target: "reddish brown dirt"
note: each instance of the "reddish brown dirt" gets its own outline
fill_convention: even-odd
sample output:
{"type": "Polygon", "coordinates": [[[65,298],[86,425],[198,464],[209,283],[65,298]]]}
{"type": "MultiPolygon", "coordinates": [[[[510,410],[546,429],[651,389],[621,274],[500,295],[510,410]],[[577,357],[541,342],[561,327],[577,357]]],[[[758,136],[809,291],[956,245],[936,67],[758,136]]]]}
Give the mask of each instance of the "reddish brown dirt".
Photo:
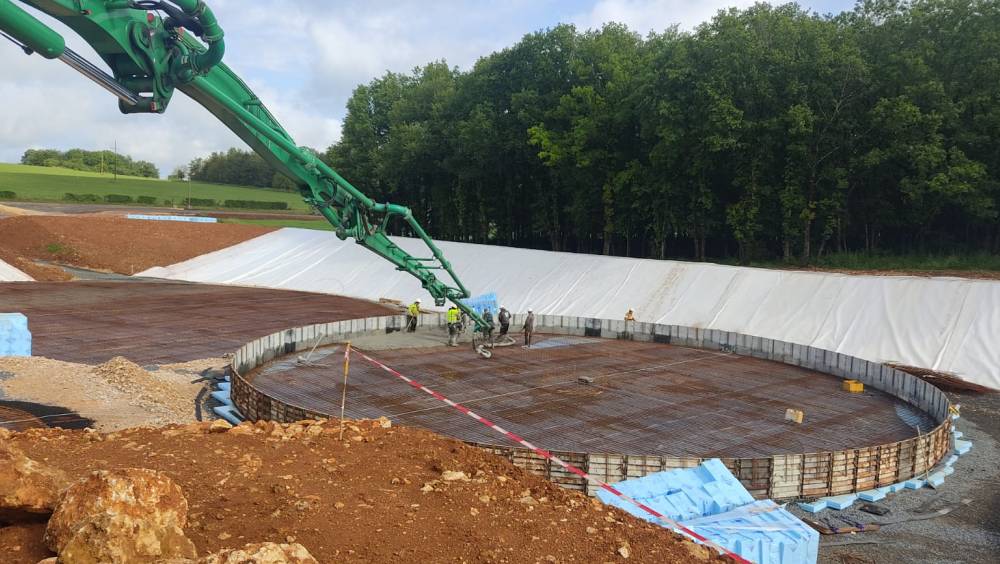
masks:
{"type": "Polygon", "coordinates": [[[229,224],[204,224],[131,220],[120,217],[36,216],[20,216],[0,219],[0,258],[39,280],[51,281],[65,280],[65,274],[55,269],[36,266],[31,260],[43,260],[68,265],[129,275],[157,266],[165,266],[234,245],[275,230],[263,227],[229,224]]]}
{"type": "MultiPolygon", "coordinates": [[[[190,505],[187,533],[202,554],[251,542],[300,542],[321,562],[622,562],[625,551],[630,562],[722,561],[717,556],[667,531],[526,473],[501,458],[428,432],[400,427],[384,428],[374,421],[349,422],[343,441],[338,439],[339,422],[331,421],[318,425],[245,424],[234,431],[208,434],[206,424],[160,429],[133,429],[104,437],[80,431],[36,429],[8,438],[30,457],[62,469],[76,479],[96,469],[143,467],[163,471],[182,487],[190,505]],[[447,471],[465,473],[459,480],[447,480],[447,471]]],[[[0,551],[10,564],[32,564],[49,555],[39,543],[44,529],[38,525],[0,528],[0,551]]]]}
{"type": "Polygon", "coordinates": [[[270,289],[169,282],[105,281],[77,281],[69,283],[0,283],[0,311],[19,311],[28,317],[35,355],[76,363],[99,364],[119,355],[141,365],[168,364],[215,357],[231,352],[251,340],[287,328],[334,321],[392,314],[399,311],[367,301],[330,295],[270,289]]]}
{"type": "MultiPolygon", "coordinates": [[[[42,281],[59,282],[71,280],[72,276],[58,267],[38,264],[22,256],[16,252],[2,247],[6,241],[0,241],[0,259],[36,280],[42,281]]],[[[0,228],[4,223],[0,221],[0,228]]]]}

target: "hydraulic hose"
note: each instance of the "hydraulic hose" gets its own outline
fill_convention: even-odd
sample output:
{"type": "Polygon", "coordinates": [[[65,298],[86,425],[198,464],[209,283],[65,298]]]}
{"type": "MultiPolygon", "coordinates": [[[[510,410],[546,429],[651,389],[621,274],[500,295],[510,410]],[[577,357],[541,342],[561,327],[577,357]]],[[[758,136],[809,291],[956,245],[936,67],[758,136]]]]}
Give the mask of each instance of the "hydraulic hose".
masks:
{"type": "Polygon", "coordinates": [[[188,16],[197,20],[201,26],[202,33],[201,37],[208,45],[207,51],[187,57],[180,58],[176,61],[173,74],[184,82],[188,82],[196,76],[203,74],[222,61],[225,52],[224,33],[211,9],[201,0],[168,0],[177,6],[188,16]]]}

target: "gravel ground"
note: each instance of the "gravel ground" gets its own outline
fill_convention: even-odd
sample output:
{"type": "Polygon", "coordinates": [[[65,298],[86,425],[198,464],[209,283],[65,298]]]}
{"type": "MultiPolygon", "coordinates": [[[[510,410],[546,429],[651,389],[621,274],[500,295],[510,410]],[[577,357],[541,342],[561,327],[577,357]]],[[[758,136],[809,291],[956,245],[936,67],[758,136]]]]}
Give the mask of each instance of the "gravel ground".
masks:
{"type": "Polygon", "coordinates": [[[821,535],[819,563],[880,563],[887,562],[992,563],[1000,561],[1000,464],[1000,394],[965,394],[951,393],[952,402],[963,406],[956,428],[964,433],[963,440],[971,440],[974,448],[955,463],[955,471],[939,489],[924,488],[917,491],[906,490],[889,496],[877,504],[890,509],[890,514],[880,517],[859,511],[860,502],[845,511],[825,510],[813,516],[792,506],[791,511],[798,515],[824,519],[836,526],[848,526],[840,517],[863,523],[909,519],[905,522],[884,526],[880,531],[848,535],[821,535]],[[938,510],[952,508],[948,514],[931,517],[938,510]]]}
{"type": "Polygon", "coordinates": [[[210,385],[201,375],[226,364],[224,359],[208,359],[169,365],[141,367],[119,357],[98,366],[70,363],[38,357],[24,358],[0,357],[0,399],[63,406],[94,422],[94,427],[101,431],[109,432],[131,427],[147,425],[155,426],[196,421],[196,401],[203,389],[210,385]]]}

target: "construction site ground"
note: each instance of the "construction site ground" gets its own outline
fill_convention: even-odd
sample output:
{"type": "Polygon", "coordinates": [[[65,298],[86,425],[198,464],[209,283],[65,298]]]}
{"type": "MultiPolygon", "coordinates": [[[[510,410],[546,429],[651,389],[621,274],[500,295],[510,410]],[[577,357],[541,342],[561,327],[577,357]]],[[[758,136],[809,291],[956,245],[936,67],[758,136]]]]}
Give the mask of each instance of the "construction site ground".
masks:
{"type": "Polygon", "coordinates": [[[0,259],[41,281],[62,281],[70,278],[63,270],[37,263],[41,261],[130,275],[157,266],[165,266],[231,246],[274,230],[266,227],[225,224],[194,224],[177,222],[132,220],[119,216],[89,216],[22,215],[0,219],[0,259]]]}
{"type": "MultiPolygon", "coordinates": [[[[163,471],[181,486],[189,502],[189,524],[185,530],[202,554],[223,548],[264,541],[301,543],[321,562],[614,562],[628,554],[630,562],[681,562],[718,559],[708,551],[655,526],[523,472],[503,460],[472,447],[427,432],[369,422],[351,423],[340,441],[338,421],[313,426],[261,424],[257,433],[207,433],[197,428],[134,429],[105,436],[78,431],[32,431],[9,439],[30,457],[80,477],[95,469],[139,467],[163,471]]],[[[0,528],[0,551],[8,564],[33,564],[50,555],[41,545],[44,523],[0,528]]]]}
{"type": "Polygon", "coordinates": [[[215,357],[231,352],[252,339],[286,328],[353,318],[393,314],[393,310],[372,302],[322,294],[277,290],[142,280],[127,281],[80,281],[64,283],[0,283],[0,311],[18,311],[29,317],[35,355],[64,361],[99,364],[119,355],[141,365],[175,363],[215,357]]]}
{"type": "MultiPolygon", "coordinates": [[[[139,466],[164,470],[185,488],[195,519],[188,531],[202,552],[266,540],[303,542],[322,562],[414,561],[447,562],[623,561],[623,546],[633,562],[671,562],[705,556],[663,530],[600,507],[455,440],[404,426],[365,428],[341,441],[332,432],[305,439],[267,426],[259,434],[203,434],[201,429],[161,428],[119,429],[209,418],[198,402],[228,353],[246,341],[286,327],[390,312],[376,303],[315,294],[149,281],[91,281],[87,282],[0,284],[0,311],[22,311],[29,316],[39,359],[0,361],[0,421],[28,414],[32,424],[89,425],[115,433],[106,438],[92,432],[55,430],[20,433],[9,440],[32,456],[80,476],[91,469],[139,466]],[[443,470],[465,471],[471,480],[444,481],[443,470]]],[[[941,488],[900,492],[879,503],[891,511],[882,518],[853,510],[818,514],[835,525],[837,515],[860,522],[899,521],[876,532],[822,537],[820,562],[997,562],[1000,558],[1000,394],[949,394],[964,407],[957,427],[975,444],[941,488]]],[[[100,215],[0,218],[0,258],[41,279],[65,280],[77,275],[53,264],[129,275],[143,267],[171,264],[266,233],[269,229],[232,225],[155,224],[100,215]]],[[[0,528],[0,561],[35,563],[48,554],[41,545],[42,523],[0,528]]],[[[439,347],[441,334],[407,335],[415,347],[439,347]]],[[[356,343],[384,360],[397,352],[363,340],[356,343]]],[[[567,381],[578,369],[569,367],[567,381]]],[[[505,414],[482,411],[500,419],[505,414]]]]}
{"type": "Polygon", "coordinates": [[[973,448],[956,462],[955,471],[940,487],[900,491],[875,504],[889,510],[888,514],[880,517],[859,510],[860,502],[844,511],[825,510],[811,515],[792,505],[791,510],[801,517],[816,519],[841,528],[857,523],[865,524],[893,521],[876,532],[821,536],[819,564],[871,564],[915,562],[991,564],[1000,561],[1000,464],[1000,394],[949,393],[952,402],[963,406],[957,426],[973,444],[973,448]]]}

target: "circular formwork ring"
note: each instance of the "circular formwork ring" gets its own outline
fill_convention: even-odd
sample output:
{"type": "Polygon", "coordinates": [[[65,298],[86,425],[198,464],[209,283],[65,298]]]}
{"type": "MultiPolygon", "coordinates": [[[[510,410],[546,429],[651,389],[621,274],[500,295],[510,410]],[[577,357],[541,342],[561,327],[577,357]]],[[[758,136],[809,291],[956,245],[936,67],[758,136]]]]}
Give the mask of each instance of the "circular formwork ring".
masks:
{"type": "MultiPolygon", "coordinates": [[[[850,377],[926,412],[937,424],[930,432],[897,442],[836,451],[776,455],[765,457],[720,459],[755,497],[785,500],[842,495],[874,489],[925,475],[951,451],[952,431],[948,396],[930,383],[893,367],[826,350],[793,343],[725,331],[673,325],[536,314],[536,332],[653,342],[734,353],[796,366],[845,379],[850,377]]],[[[286,422],[330,417],[270,396],[257,389],[243,375],[277,357],[366,335],[390,333],[402,329],[406,323],[402,315],[357,319],[288,329],[249,342],[235,352],[230,365],[232,376],[231,396],[235,406],[247,419],[286,422]]],[[[614,453],[551,452],[608,484],[665,470],[698,466],[706,458],[614,453]]],[[[594,493],[593,485],[525,448],[483,443],[468,443],[504,457],[516,465],[568,488],[594,493]]],[[[445,314],[421,314],[419,325],[430,328],[446,328],[445,314]]],[[[523,323],[523,315],[516,314],[511,324],[523,323]]]]}

